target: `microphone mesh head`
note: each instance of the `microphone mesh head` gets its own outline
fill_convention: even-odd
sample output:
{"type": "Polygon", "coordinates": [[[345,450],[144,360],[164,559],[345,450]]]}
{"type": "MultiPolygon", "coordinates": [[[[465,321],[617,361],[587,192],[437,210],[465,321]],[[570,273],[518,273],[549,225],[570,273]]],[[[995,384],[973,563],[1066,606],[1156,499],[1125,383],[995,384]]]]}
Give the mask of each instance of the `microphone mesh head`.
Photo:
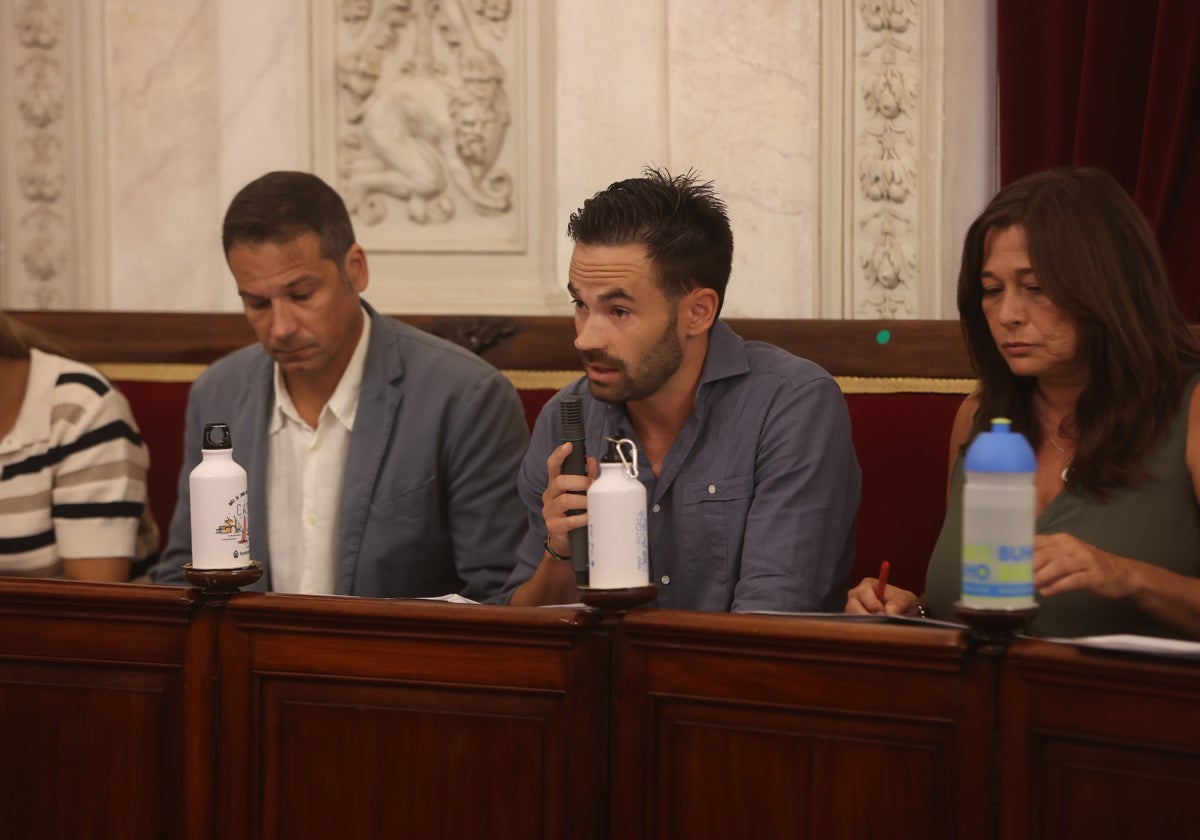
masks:
{"type": "Polygon", "coordinates": [[[583,439],[584,435],[582,409],[582,397],[575,395],[568,395],[560,398],[560,421],[561,437],[565,440],[583,439]]]}

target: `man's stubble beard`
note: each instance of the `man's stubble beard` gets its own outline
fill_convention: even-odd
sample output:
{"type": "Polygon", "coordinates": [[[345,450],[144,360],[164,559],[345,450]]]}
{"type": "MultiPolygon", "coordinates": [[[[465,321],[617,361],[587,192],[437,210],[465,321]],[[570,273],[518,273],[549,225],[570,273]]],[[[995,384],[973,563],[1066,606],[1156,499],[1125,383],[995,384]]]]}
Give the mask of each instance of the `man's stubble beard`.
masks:
{"type": "Polygon", "coordinates": [[[669,322],[661,335],[636,364],[631,374],[626,362],[598,353],[580,353],[584,362],[602,363],[618,371],[620,378],[610,386],[598,385],[589,379],[588,385],[592,397],[605,403],[624,403],[642,400],[656,393],[680,367],[683,357],[683,350],[677,335],[678,315],[673,311],[669,322]]]}

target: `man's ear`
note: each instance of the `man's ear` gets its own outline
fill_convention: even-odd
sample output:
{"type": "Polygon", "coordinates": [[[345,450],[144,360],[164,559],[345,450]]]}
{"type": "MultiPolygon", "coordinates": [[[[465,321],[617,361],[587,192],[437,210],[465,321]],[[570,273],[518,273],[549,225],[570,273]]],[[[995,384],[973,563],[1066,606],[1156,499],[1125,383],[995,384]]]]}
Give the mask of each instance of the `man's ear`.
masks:
{"type": "Polygon", "coordinates": [[[369,271],[365,251],[359,244],[355,243],[348,249],[344,262],[345,272],[355,292],[360,293],[367,288],[369,281],[369,271]]]}
{"type": "Polygon", "coordinates": [[[700,287],[689,292],[682,300],[680,317],[685,326],[685,333],[690,336],[703,334],[710,330],[716,318],[719,302],[717,294],[712,288],[700,287]]]}

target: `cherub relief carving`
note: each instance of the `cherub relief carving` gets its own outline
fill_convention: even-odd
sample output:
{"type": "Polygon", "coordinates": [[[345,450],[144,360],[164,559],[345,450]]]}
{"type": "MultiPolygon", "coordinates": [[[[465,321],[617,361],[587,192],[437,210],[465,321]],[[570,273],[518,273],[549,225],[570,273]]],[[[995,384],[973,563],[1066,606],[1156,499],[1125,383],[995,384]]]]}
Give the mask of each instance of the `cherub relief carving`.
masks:
{"type": "Polygon", "coordinates": [[[343,189],[352,213],[372,225],[386,219],[391,198],[404,204],[409,219],[417,224],[443,223],[454,217],[462,198],[476,211],[484,215],[504,214],[512,208],[513,183],[509,173],[495,169],[511,120],[503,67],[494,53],[480,45],[472,25],[472,19],[505,20],[511,8],[504,0],[475,1],[469,14],[459,0],[392,0],[373,11],[369,0],[347,1],[341,9],[344,22],[360,26],[366,34],[358,48],[342,54],[338,64],[338,79],[342,94],[343,133],[339,161],[343,189]]]}

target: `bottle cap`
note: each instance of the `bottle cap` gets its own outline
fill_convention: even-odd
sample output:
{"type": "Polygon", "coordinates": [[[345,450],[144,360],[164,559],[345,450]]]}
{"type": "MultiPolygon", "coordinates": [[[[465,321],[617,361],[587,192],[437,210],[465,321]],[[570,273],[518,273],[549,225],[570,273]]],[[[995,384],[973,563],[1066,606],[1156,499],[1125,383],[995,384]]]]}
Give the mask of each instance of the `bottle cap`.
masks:
{"type": "Polygon", "coordinates": [[[604,464],[621,464],[627,476],[634,479],[638,478],[637,449],[633,441],[625,437],[624,429],[618,429],[616,437],[605,437],[607,444],[607,450],[599,463],[604,464]],[[622,445],[627,446],[627,450],[622,449],[622,445]]]}
{"type": "Polygon", "coordinates": [[[964,466],[967,472],[1006,473],[1035,473],[1037,465],[1035,453],[1025,437],[1011,428],[1013,422],[1006,418],[993,418],[991,431],[978,434],[967,450],[964,466]]]}
{"type": "Polygon", "coordinates": [[[619,448],[620,443],[624,436],[624,430],[619,428],[616,437],[606,437],[607,448],[601,460],[601,463],[622,463],[621,454],[619,448]]]}
{"type": "Polygon", "coordinates": [[[206,450],[223,450],[232,449],[231,435],[228,425],[224,423],[209,423],[204,426],[202,448],[206,450]]]}

